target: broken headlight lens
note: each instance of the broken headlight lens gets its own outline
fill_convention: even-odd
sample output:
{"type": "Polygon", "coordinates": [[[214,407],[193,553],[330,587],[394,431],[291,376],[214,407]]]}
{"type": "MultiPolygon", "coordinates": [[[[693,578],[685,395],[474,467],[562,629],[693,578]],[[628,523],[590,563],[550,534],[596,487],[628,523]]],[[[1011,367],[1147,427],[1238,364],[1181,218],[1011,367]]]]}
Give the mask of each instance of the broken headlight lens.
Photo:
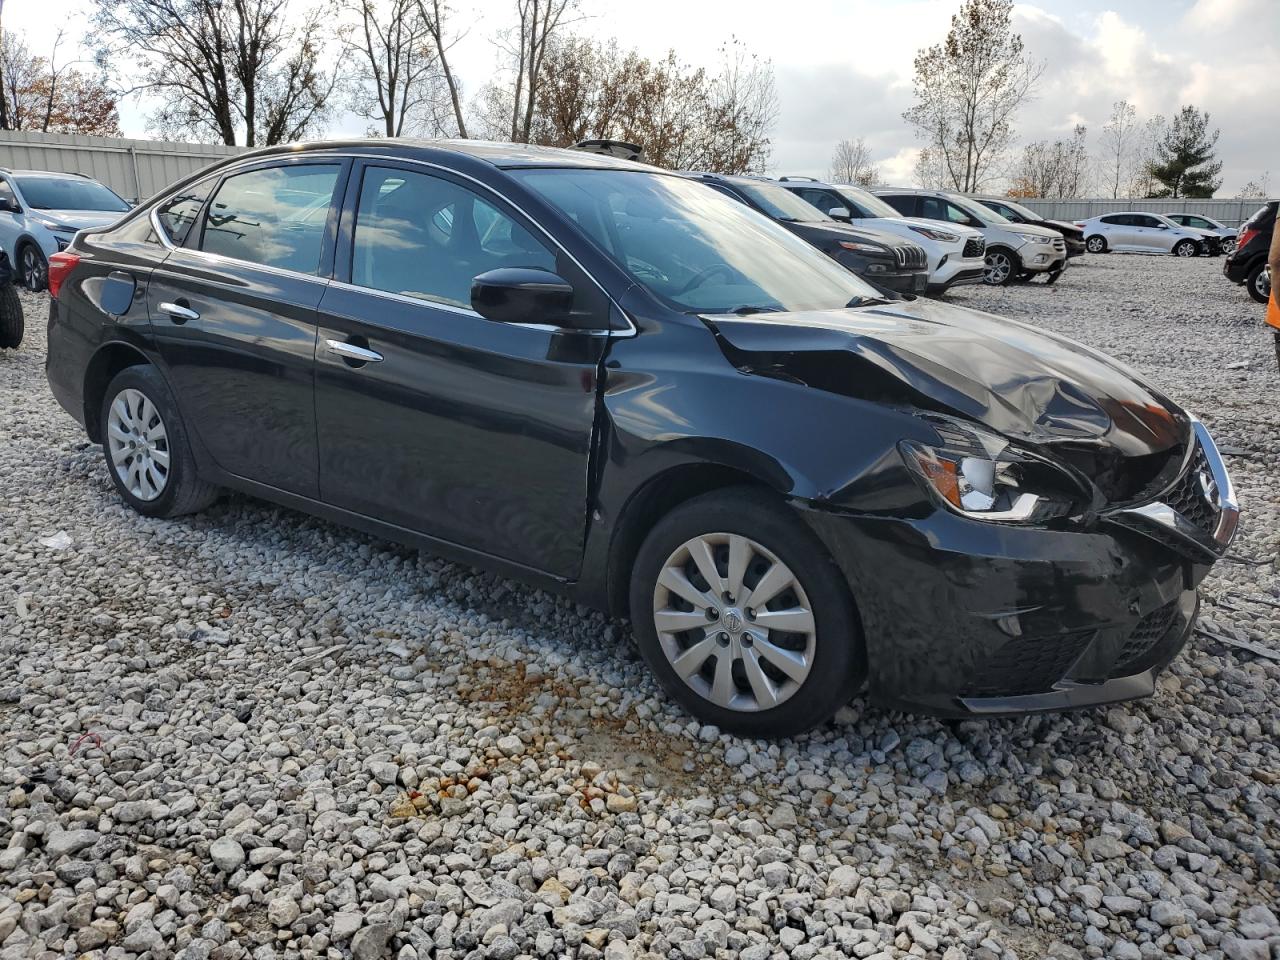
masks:
{"type": "Polygon", "coordinates": [[[1032,453],[1020,450],[1002,438],[967,425],[951,421],[933,421],[942,443],[933,445],[903,440],[900,449],[906,463],[933,498],[952,511],[973,519],[995,522],[1036,523],[1072,514],[1080,492],[1078,486],[1063,469],[1032,453]]]}

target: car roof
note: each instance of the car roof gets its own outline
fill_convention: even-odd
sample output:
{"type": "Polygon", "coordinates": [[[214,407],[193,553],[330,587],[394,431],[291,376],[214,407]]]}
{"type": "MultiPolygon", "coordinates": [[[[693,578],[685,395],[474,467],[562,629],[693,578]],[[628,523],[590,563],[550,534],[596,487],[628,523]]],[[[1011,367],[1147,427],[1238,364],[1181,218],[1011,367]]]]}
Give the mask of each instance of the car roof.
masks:
{"type": "Polygon", "coordinates": [[[65,172],[25,169],[12,169],[0,167],[0,170],[14,176],[21,176],[29,178],[60,179],[93,180],[89,175],[73,172],[65,172]]]}
{"type": "Polygon", "coordinates": [[[670,172],[650,165],[583,150],[467,139],[363,138],[358,139],[324,140],[267,148],[235,155],[234,162],[325,150],[376,150],[425,159],[439,159],[440,154],[462,155],[501,169],[537,167],[567,167],[591,169],[611,169],[656,172],[670,172]]]}

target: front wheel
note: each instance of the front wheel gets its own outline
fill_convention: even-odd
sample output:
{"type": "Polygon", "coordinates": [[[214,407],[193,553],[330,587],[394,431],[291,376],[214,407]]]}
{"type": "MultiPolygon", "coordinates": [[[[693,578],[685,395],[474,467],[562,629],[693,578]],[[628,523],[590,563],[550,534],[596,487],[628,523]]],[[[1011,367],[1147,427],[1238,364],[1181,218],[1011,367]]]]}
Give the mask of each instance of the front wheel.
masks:
{"type": "Polygon", "coordinates": [[[1221,249],[1222,253],[1229,255],[1235,251],[1237,242],[1235,238],[1224,238],[1221,242],[1221,249]]]}
{"type": "Polygon", "coordinates": [[[16,349],[21,343],[24,333],[24,316],[21,300],[13,284],[6,283],[0,286],[0,349],[16,349]]]}
{"type": "Polygon", "coordinates": [[[1195,257],[1198,252],[1198,246],[1194,241],[1188,240],[1182,240],[1176,244],[1173,250],[1174,255],[1182,258],[1195,257]]]}
{"type": "Polygon", "coordinates": [[[1099,235],[1094,235],[1087,238],[1086,243],[1086,248],[1088,252],[1095,254],[1099,254],[1107,252],[1108,247],[1105,238],[1099,235]]]}
{"type": "Polygon", "coordinates": [[[1246,279],[1245,286],[1251,298],[1260,303],[1267,304],[1271,291],[1271,279],[1269,267],[1265,262],[1261,262],[1250,271],[1246,279]]]}
{"type": "Polygon", "coordinates": [[[176,405],[164,379],[153,366],[141,365],[125,368],[113,378],[105,392],[100,413],[99,425],[108,471],[115,486],[125,501],[139,514],[156,517],[172,517],[202,510],[217,498],[218,488],[200,479],[176,405]]]}
{"type": "Polygon", "coordinates": [[[1006,285],[1012,282],[1020,272],[1020,265],[1016,261],[1015,255],[1002,249],[996,249],[987,251],[985,260],[986,266],[984,277],[984,283],[991,285],[1006,285]]]}
{"type": "Polygon", "coordinates": [[[29,290],[33,292],[39,292],[45,289],[47,285],[48,270],[47,261],[43,252],[33,242],[26,242],[19,255],[19,271],[22,283],[29,290]]]}
{"type": "Polygon", "coordinates": [[[706,494],[676,508],[656,525],[640,549],[632,574],[630,605],[633,628],[642,654],[668,694],[698,718],[727,731],[752,736],[791,736],[825,721],[852,698],[865,676],[862,639],[846,582],[817,537],[772,496],[741,488],[706,494]]]}

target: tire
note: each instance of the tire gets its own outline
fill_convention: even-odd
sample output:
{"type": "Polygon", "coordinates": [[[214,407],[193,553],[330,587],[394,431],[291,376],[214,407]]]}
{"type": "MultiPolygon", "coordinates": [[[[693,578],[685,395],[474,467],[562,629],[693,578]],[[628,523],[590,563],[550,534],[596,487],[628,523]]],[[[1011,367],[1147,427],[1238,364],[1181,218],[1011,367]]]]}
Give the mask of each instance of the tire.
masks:
{"type": "Polygon", "coordinates": [[[43,291],[47,286],[48,268],[47,259],[42,251],[35,243],[27,241],[18,249],[18,273],[22,283],[27,289],[33,292],[43,291]]]}
{"type": "Polygon", "coordinates": [[[1086,239],[1085,243],[1086,249],[1089,253],[1099,254],[1108,252],[1108,245],[1106,239],[1100,235],[1092,235],[1086,239]]]}
{"type": "Polygon", "coordinates": [[[200,479],[177,407],[165,381],[156,368],[148,365],[126,367],[112,379],[105,392],[99,416],[99,426],[108,473],[121,496],[137,513],[152,517],[174,517],[199,511],[217,499],[219,488],[200,479]],[[133,473],[135,461],[143,466],[133,473]]]}
{"type": "Polygon", "coordinates": [[[1016,255],[1007,249],[997,247],[992,249],[988,249],[986,253],[986,268],[984,273],[983,282],[988,285],[999,286],[1007,285],[1013,282],[1021,271],[1021,266],[1016,255]]]}
{"type": "Polygon", "coordinates": [[[1057,270],[1053,270],[1048,272],[1046,280],[1046,285],[1052,285],[1058,281],[1064,272],[1064,269],[1059,269],[1057,270]]]}
{"type": "Polygon", "coordinates": [[[696,497],[662,518],[644,541],[632,571],[630,601],[633,629],[642,654],[667,693],[694,716],[725,731],[751,736],[776,737],[796,735],[825,721],[852,698],[866,676],[863,643],[848,586],[819,539],[771,495],[747,488],[732,488],[696,497]],[[749,595],[733,595],[730,590],[759,590],[768,577],[769,584],[786,583],[760,612],[751,607],[749,595]],[[709,585],[693,558],[699,544],[710,547],[703,562],[713,562],[723,591],[709,585]],[[765,615],[787,611],[792,633],[760,625],[765,615]],[[735,556],[745,569],[736,588],[729,564],[731,537],[735,556]],[[683,677],[672,663],[681,658],[692,667],[683,677]],[[664,613],[667,630],[660,633],[659,621],[664,613]],[[670,583],[682,584],[683,594],[668,587],[670,583]],[[689,628],[670,629],[688,620],[689,628]],[[700,601],[698,605],[684,599],[686,594],[700,601]],[[785,675],[775,663],[789,665],[785,675]],[[719,674],[722,656],[727,673],[719,674]]]}
{"type": "Polygon", "coordinates": [[[1222,253],[1229,255],[1235,252],[1237,242],[1235,238],[1228,238],[1223,239],[1221,243],[1221,249],[1222,253]]]}
{"type": "Polygon", "coordinates": [[[0,285],[0,349],[16,349],[21,343],[24,333],[24,316],[21,300],[15,287],[11,284],[0,285]]]}
{"type": "Polygon", "coordinates": [[[1199,252],[1199,246],[1192,240],[1187,239],[1178,242],[1174,247],[1172,251],[1173,255],[1182,258],[1188,258],[1197,256],[1199,252]]]}
{"type": "Polygon", "coordinates": [[[1268,302],[1271,288],[1270,275],[1266,262],[1259,262],[1248,274],[1244,286],[1253,300],[1264,304],[1268,302]]]}

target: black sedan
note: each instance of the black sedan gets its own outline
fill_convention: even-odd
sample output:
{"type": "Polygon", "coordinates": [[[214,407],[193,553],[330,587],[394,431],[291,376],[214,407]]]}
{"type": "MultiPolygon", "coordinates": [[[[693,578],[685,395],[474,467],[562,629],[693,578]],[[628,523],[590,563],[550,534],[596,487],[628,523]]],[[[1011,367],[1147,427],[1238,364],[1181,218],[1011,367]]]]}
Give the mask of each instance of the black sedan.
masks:
{"type": "Polygon", "coordinates": [[[1031,209],[1008,198],[976,195],[970,197],[1013,223],[1029,224],[1049,228],[1063,235],[1068,258],[1080,256],[1087,252],[1083,230],[1073,223],[1056,220],[1049,220],[1031,209]]]}
{"type": "Polygon", "coordinates": [[[832,218],[777,183],[752,177],[702,173],[688,175],[743,203],[780,224],[855,273],[882,288],[902,294],[924,294],[928,288],[929,267],[927,254],[922,247],[881,230],[861,226],[855,227],[832,218]]]}
{"type": "Polygon", "coordinates": [[[51,257],[48,380],[57,399],[99,444],[118,495],[140,515],[169,517],[203,509],[228,487],[510,575],[631,619],[640,649],[666,689],[700,719],[754,735],[790,734],[822,722],[866,685],[878,703],[964,716],[1069,708],[1144,696],[1185,641],[1197,613],[1197,585],[1231,542],[1238,516],[1228,475],[1206,428],[1148,383],[1098,353],[1022,324],[930,301],[892,301],[773,221],[691,179],[612,157],[521,146],[360,140],[273,148],[231,158],[142,205],[116,226],[80,233],[69,250],[51,257]]]}

